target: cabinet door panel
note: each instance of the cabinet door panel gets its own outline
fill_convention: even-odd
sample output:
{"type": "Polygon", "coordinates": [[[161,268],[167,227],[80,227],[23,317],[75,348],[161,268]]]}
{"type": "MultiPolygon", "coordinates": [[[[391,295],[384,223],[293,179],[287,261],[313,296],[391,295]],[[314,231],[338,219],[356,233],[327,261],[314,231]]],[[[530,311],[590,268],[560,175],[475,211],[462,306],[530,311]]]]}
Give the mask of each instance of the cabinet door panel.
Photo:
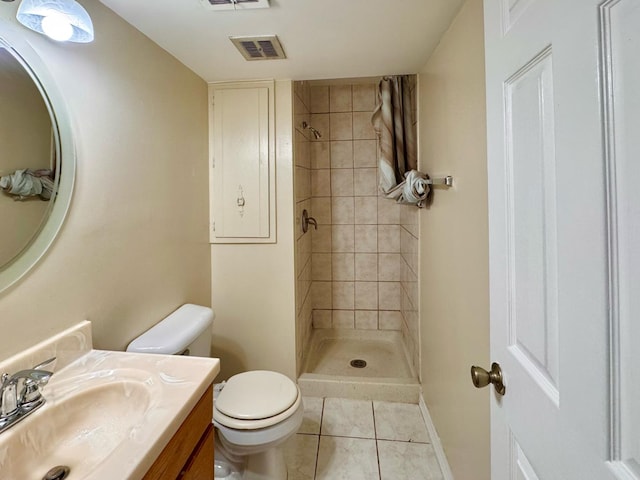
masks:
{"type": "Polygon", "coordinates": [[[212,160],[211,208],[212,212],[212,242],[232,243],[274,242],[275,227],[274,192],[273,117],[273,82],[262,82],[257,84],[230,84],[212,86],[211,142],[212,160]]]}
{"type": "Polygon", "coordinates": [[[213,480],[214,476],[214,426],[210,425],[194,452],[180,479],[181,480],[213,480]]]}

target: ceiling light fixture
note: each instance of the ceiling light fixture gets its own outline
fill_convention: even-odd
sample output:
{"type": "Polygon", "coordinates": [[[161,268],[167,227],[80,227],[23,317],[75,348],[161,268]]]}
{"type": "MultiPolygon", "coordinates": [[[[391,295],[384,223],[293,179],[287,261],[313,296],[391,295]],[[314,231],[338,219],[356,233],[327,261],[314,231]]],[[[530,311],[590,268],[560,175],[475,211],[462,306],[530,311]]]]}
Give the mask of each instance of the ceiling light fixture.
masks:
{"type": "Polygon", "coordinates": [[[16,15],[19,22],[26,27],[39,33],[43,34],[56,41],[67,41],[81,43],[87,43],[94,40],[94,30],[90,16],[83,7],[74,0],[22,0],[16,15]]]}

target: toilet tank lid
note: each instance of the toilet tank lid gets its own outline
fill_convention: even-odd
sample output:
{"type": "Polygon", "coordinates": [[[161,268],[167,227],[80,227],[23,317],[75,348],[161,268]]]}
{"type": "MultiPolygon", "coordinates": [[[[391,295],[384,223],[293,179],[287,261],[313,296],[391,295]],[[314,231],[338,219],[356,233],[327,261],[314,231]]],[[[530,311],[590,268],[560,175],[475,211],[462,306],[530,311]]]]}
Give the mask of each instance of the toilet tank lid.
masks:
{"type": "Polygon", "coordinates": [[[210,329],[215,316],[211,308],[192,304],[185,304],[131,342],[126,349],[127,352],[166,354],[180,354],[206,330],[210,329]]]}

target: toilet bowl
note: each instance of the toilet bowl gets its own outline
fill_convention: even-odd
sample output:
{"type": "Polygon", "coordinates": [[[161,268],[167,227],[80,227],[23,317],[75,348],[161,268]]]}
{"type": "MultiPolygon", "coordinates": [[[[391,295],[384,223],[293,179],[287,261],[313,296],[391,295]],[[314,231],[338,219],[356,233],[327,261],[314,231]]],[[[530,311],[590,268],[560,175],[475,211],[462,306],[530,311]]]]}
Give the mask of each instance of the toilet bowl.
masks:
{"type": "MultiPolygon", "coordinates": [[[[296,384],[284,375],[273,371],[258,370],[237,374],[222,384],[217,385],[214,392],[213,423],[217,430],[215,478],[231,480],[287,480],[286,466],[280,446],[299,429],[303,418],[303,407],[301,394],[296,384]]],[[[142,353],[181,354],[208,357],[214,313],[210,308],[187,303],[128,344],[127,351],[142,353]]]]}

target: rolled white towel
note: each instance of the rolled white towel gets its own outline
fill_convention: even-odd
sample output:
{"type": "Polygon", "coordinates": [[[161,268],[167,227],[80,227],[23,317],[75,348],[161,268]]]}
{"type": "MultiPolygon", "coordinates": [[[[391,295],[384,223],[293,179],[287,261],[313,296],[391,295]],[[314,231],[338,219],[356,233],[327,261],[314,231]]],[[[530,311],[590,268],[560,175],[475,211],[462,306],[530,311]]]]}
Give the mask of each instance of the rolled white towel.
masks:
{"type": "Polygon", "coordinates": [[[428,195],[430,191],[430,187],[428,182],[429,178],[427,175],[416,170],[412,170],[405,173],[405,180],[401,183],[397,185],[386,194],[386,198],[395,199],[398,203],[409,204],[413,204],[421,208],[423,207],[428,195]]]}
{"type": "Polygon", "coordinates": [[[0,188],[6,190],[9,194],[13,195],[19,200],[29,197],[38,195],[45,200],[49,200],[52,194],[54,183],[50,176],[51,170],[39,170],[35,172],[29,169],[17,170],[12,174],[6,176],[0,177],[0,188]]]}

